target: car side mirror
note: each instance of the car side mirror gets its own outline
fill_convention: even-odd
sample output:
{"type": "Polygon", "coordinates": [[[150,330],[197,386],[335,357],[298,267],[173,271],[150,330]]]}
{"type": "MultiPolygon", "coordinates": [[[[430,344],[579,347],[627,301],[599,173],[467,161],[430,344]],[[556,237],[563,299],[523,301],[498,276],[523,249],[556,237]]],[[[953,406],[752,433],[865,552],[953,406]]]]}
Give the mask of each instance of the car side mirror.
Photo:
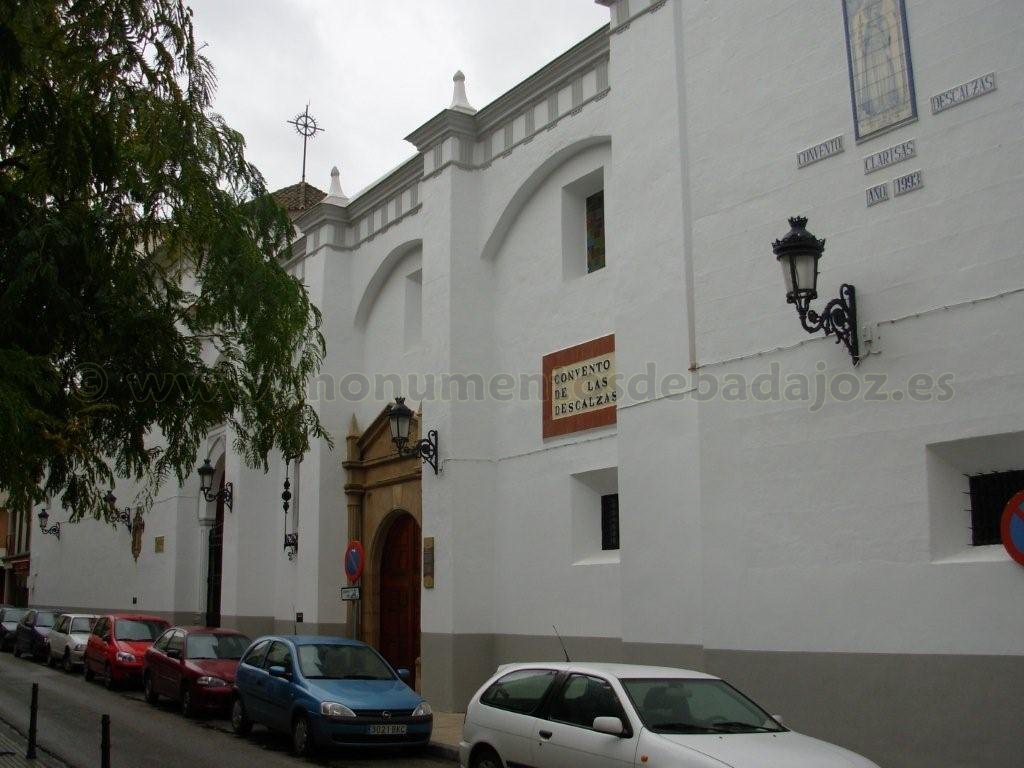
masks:
{"type": "Polygon", "coordinates": [[[398,668],[396,671],[398,676],[402,681],[407,682],[411,679],[411,673],[409,669],[405,668],[398,668]]]}
{"type": "Polygon", "coordinates": [[[594,719],[593,724],[593,729],[599,732],[615,736],[622,736],[625,730],[622,722],[618,717],[602,716],[594,719]]]}
{"type": "Polygon", "coordinates": [[[290,673],[289,673],[284,666],[274,665],[268,668],[268,672],[272,677],[281,678],[286,678],[290,677],[290,673]]]}
{"type": "Polygon", "coordinates": [[[168,649],[165,654],[170,658],[180,660],[182,655],[180,650],[172,649],[168,649]]]}

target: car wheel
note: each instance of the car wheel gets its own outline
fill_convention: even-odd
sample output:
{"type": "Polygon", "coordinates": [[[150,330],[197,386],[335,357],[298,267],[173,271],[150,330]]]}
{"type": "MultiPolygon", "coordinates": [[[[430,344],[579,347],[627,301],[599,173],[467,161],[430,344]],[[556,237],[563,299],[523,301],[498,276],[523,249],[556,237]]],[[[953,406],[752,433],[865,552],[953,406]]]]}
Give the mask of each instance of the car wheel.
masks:
{"type": "Polygon", "coordinates": [[[63,670],[67,673],[73,672],[74,666],[71,660],[70,654],[66,649],[62,659],[62,666],[63,670]]]}
{"type": "Polygon", "coordinates": [[[20,649],[17,644],[16,642],[13,647],[13,654],[15,658],[19,658],[21,657],[21,653],[20,649]]]}
{"type": "Polygon", "coordinates": [[[292,727],[292,751],[295,756],[307,758],[313,757],[316,752],[308,718],[304,714],[300,714],[295,717],[292,727]]]}
{"type": "Polygon", "coordinates": [[[151,675],[147,673],[144,678],[144,696],[146,701],[151,704],[154,705],[158,704],[159,700],[159,696],[154,689],[151,675]]]}
{"type": "Polygon", "coordinates": [[[194,718],[197,714],[190,686],[186,684],[181,687],[180,704],[182,714],[187,718],[194,718]]]}
{"type": "Polygon", "coordinates": [[[47,651],[47,667],[54,668],[57,664],[57,659],[52,655],[52,651],[47,651]]]}
{"type": "Polygon", "coordinates": [[[475,752],[470,761],[470,768],[503,768],[503,764],[497,753],[488,748],[481,748],[475,752]]]}
{"type": "Polygon", "coordinates": [[[90,682],[94,680],[95,676],[95,672],[91,669],[87,660],[85,660],[83,665],[84,669],[84,678],[86,682],[90,682]]]}
{"type": "Polygon", "coordinates": [[[107,689],[112,691],[117,689],[118,686],[116,681],[114,680],[112,670],[108,662],[104,667],[104,684],[107,689]]]}
{"type": "Polygon", "coordinates": [[[231,713],[231,723],[233,731],[240,736],[247,736],[251,731],[253,725],[252,721],[248,718],[244,705],[240,697],[236,696],[233,702],[231,713]]]}

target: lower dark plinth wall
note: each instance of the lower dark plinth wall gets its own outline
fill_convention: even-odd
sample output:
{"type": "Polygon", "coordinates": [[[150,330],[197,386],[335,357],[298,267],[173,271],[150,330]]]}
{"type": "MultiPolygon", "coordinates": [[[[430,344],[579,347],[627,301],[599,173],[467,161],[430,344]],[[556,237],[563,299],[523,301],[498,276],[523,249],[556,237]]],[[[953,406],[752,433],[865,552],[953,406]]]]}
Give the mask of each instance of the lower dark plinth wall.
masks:
{"type": "MultiPolygon", "coordinates": [[[[731,651],[682,645],[625,643],[611,638],[565,637],[565,645],[574,661],[588,660],[688,667],[726,678],[797,731],[844,746],[869,757],[884,768],[1007,768],[1024,764],[1024,656],[1010,656],[731,651]]],[[[441,711],[464,711],[468,699],[499,664],[521,661],[546,661],[562,659],[562,649],[554,637],[478,634],[450,635],[422,634],[422,692],[441,711]]]]}

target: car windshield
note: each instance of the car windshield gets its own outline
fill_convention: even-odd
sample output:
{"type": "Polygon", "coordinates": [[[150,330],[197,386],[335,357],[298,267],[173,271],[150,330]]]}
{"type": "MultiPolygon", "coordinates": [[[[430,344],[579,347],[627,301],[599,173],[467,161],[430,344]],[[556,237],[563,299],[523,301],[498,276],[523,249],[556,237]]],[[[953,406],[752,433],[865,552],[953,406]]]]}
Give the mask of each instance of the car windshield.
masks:
{"type": "Polygon", "coordinates": [[[87,633],[91,632],[96,622],[96,618],[86,617],[75,617],[72,621],[69,631],[71,633],[87,633]]]}
{"type": "Polygon", "coordinates": [[[785,730],[763,710],[738,691],[723,681],[710,679],[661,678],[620,679],[646,728],[657,733],[714,734],[780,732],[785,730]]]}
{"type": "Polygon", "coordinates": [[[17,623],[22,619],[27,612],[27,609],[19,608],[8,608],[3,610],[3,622],[17,623]]]}
{"type": "Polygon", "coordinates": [[[370,648],[363,646],[319,644],[298,645],[298,658],[301,671],[305,678],[323,679],[391,680],[395,678],[393,671],[381,657],[370,648]]]}
{"type": "Polygon", "coordinates": [[[56,615],[52,612],[47,612],[41,611],[36,614],[35,627],[52,627],[55,621],[56,615]]]}
{"type": "Polygon", "coordinates": [[[169,626],[164,622],[148,620],[120,619],[115,622],[115,637],[121,641],[152,641],[169,626]]]}
{"type": "Polygon", "coordinates": [[[186,643],[186,658],[191,659],[220,659],[239,660],[251,642],[249,638],[241,635],[225,634],[189,634],[186,643]]]}

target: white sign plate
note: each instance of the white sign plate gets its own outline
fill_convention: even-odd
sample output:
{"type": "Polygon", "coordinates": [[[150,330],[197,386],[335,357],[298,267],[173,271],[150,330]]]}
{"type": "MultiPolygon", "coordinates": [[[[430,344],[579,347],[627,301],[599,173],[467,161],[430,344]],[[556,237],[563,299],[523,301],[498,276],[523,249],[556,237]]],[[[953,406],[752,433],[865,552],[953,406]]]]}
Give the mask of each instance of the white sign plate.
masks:
{"type": "Polygon", "coordinates": [[[357,601],[361,599],[361,587],[357,586],[353,587],[341,587],[340,590],[341,599],[344,601],[357,601]]]}
{"type": "Polygon", "coordinates": [[[912,139],[864,157],[864,173],[869,174],[873,172],[898,163],[916,156],[916,141],[912,139]]]}
{"type": "Polygon", "coordinates": [[[917,170],[893,180],[894,196],[900,196],[915,191],[923,186],[923,183],[921,170],[917,170]]]}
{"type": "Polygon", "coordinates": [[[884,202],[890,199],[889,192],[888,182],[886,182],[872,187],[866,190],[866,206],[870,207],[879,203],[884,202]]]}
{"type": "Polygon", "coordinates": [[[801,151],[797,153],[798,168],[802,168],[819,161],[840,153],[844,151],[843,136],[840,135],[833,138],[801,151]]]}
{"type": "Polygon", "coordinates": [[[936,114],[996,90],[996,75],[994,71],[947,90],[931,97],[932,114],[936,114]]]}

